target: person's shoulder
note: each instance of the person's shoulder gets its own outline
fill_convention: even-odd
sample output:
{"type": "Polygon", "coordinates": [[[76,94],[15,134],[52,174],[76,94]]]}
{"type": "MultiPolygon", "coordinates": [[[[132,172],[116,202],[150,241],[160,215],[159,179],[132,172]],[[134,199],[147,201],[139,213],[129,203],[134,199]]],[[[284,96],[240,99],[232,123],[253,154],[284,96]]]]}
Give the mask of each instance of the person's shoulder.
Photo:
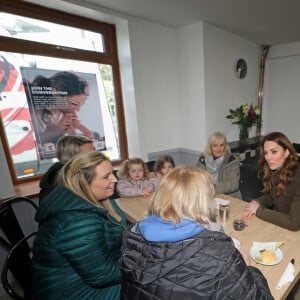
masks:
{"type": "Polygon", "coordinates": [[[231,153],[227,155],[226,154],[225,161],[227,161],[227,164],[232,163],[239,163],[240,161],[240,159],[239,154],[235,153],[231,153]]]}
{"type": "Polygon", "coordinates": [[[205,159],[205,155],[202,151],[199,156],[199,161],[201,159],[205,159]]]}
{"type": "Polygon", "coordinates": [[[234,160],[240,160],[240,156],[239,153],[230,153],[229,155],[229,159],[234,160]]]}
{"type": "Polygon", "coordinates": [[[198,238],[201,239],[205,246],[207,251],[209,251],[209,249],[213,249],[218,251],[221,256],[221,253],[228,253],[227,249],[235,249],[234,244],[231,238],[226,234],[224,232],[212,230],[207,229],[202,231],[198,234],[198,238]]]}
{"type": "Polygon", "coordinates": [[[200,238],[201,237],[204,237],[209,239],[220,240],[224,241],[232,238],[230,238],[230,237],[220,230],[220,231],[208,229],[209,228],[205,228],[205,226],[202,226],[206,229],[202,231],[198,234],[200,238]]]}
{"type": "Polygon", "coordinates": [[[62,168],[63,164],[60,162],[56,162],[48,169],[41,179],[39,185],[40,188],[44,188],[48,186],[49,184],[53,184],[60,169],[62,168]]]}

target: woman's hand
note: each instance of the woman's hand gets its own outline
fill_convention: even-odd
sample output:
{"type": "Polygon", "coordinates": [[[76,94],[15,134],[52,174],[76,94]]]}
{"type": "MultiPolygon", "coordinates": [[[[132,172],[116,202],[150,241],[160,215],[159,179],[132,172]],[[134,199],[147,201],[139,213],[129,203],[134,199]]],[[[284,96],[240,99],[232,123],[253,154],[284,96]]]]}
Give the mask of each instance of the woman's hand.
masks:
{"type": "Polygon", "coordinates": [[[257,201],[253,200],[247,204],[244,209],[242,217],[245,218],[249,218],[253,215],[255,215],[257,210],[260,206],[260,205],[257,201]]]}

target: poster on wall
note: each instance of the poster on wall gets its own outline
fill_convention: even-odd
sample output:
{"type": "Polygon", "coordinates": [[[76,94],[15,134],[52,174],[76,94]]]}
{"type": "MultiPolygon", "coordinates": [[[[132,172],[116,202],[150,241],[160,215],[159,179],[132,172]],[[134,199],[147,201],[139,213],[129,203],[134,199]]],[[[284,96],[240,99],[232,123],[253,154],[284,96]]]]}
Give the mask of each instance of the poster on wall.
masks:
{"type": "Polygon", "coordinates": [[[83,135],[95,141],[94,143],[96,150],[106,150],[104,128],[96,76],[95,74],[87,73],[54,70],[26,67],[22,67],[21,72],[33,125],[41,159],[55,157],[56,144],[58,139],[62,136],[67,135],[83,135]]]}

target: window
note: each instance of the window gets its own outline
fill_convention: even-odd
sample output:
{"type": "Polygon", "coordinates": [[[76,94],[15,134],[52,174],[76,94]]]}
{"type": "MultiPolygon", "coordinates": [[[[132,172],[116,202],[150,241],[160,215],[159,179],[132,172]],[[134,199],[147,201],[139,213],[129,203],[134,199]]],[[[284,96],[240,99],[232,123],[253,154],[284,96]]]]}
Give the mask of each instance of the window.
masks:
{"type": "Polygon", "coordinates": [[[17,1],[12,1],[0,5],[0,106],[1,117],[0,132],[14,183],[26,180],[31,180],[37,176],[43,174],[55,160],[55,147],[57,139],[64,134],[82,134],[92,138],[95,142],[96,149],[106,153],[115,165],[128,157],[127,146],[116,40],[116,34],[114,25],[95,21],[30,4],[17,1]]]}

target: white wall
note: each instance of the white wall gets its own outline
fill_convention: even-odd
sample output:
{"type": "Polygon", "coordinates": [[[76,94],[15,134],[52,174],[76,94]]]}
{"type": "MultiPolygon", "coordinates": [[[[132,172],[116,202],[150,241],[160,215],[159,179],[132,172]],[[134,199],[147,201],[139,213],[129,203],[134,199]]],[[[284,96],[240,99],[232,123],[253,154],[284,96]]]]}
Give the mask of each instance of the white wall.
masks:
{"type": "MultiPolygon", "coordinates": [[[[233,125],[225,117],[229,112],[229,108],[235,108],[241,104],[257,102],[259,69],[260,47],[257,45],[209,24],[200,22],[177,30],[142,20],[131,18],[129,22],[129,34],[133,74],[133,82],[135,94],[136,116],[126,115],[126,124],[130,123],[132,118],[136,119],[139,132],[140,154],[134,153],[146,159],[148,153],[175,148],[186,148],[192,150],[202,150],[206,144],[208,136],[215,130],[221,130],[227,135],[229,141],[236,140],[238,136],[238,127],[233,125]],[[245,79],[241,80],[236,78],[234,72],[235,64],[240,57],[246,59],[248,66],[248,73],[245,79]]],[[[137,142],[129,139],[129,144],[137,142]]],[[[129,104],[125,99],[125,107],[129,104]]]]}
{"type": "Polygon", "coordinates": [[[177,118],[177,122],[180,126],[180,147],[195,150],[200,150],[203,146],[206,139],[205,131],[206,127],[205,102],[204,77],[204,64],[203,41],[203,22],[179,29],[177,33],[178,41],[176,50],[178,59],[177,70],[179,93],[179,101],[180,109],[177,118]]]}
{"type": "MultiPolygon", "coordinates": [[[[129,36],[131,51],[132,66],[136,111],[136,117],[128,113],[125,108],[126,118],[126,124],[130,123],[132,117],[137,119],[137,123],[140,145],[139,144],[140,152],[135,154],[147,160],[147,153],[170,148],[178,147],[180,142],[180,130],[178,122],[178,92],[177,69],[176,51],[177,47],[176,42],[176,32],[174,29],[138,19],[129,19],[129,36]]],[[[123,69],[121,67],[121,76],[124,77],[123,69]]],[[[126,108],[128,104],[124,98],[124,104],[126,108]]],[[[128,139],[129,144],[133,141],[128,139]]]]}
{"type": "Polygon", "coordinates": [[[140,131],[138,126],[137,113],[135,94],[133,74],[132,67],[132,59],[130,46],[129,35],[128,20],[122,20],[116,24],[118,35],[117,33],[118,46],[118,53],[120,65],[121,73],[121,80],[123,97],[124,107],[124,111],[126,118],[126,126],[127,138],[130,143],[128,143],[128,151],[132,157],[139,156],[141,152],[140,144],[141,144],[139,136],[140,136],[140,131]]]}
{"type": "Polygon", "coordinates": [[[286,134],[292,142],[300,143],[299,123],[300,101],[300,43],[296,43],[271,47],[266,63],[265,91],[263,111],[264,124],[263,133],[267,133],[271,131],[280,131],[286,134]]]}
{"type": "MultiPolygon", "coordinates": [[[[209,24],[204,23],[204,36],[203,40],[204,46],[205,97],[206,129],[206,136],[208,137],[212,131],[222,131],[226,134],[229,141],[238,140],[239,129],[237,125],[232,125],[230,120],[224,117],[229,114],[229,108],[234,109],[243,104],[250,103],[256,104],[258,96],[259,62],[260,56],[260,47],[253,43],[209,24]],[[243,79],[238,79],[234,72],[236,63],[239,58],[245,58],[248,67],[247,76],[243,79]]],[[[254,137],[254,129],[249,135],[254,137]]]]}

